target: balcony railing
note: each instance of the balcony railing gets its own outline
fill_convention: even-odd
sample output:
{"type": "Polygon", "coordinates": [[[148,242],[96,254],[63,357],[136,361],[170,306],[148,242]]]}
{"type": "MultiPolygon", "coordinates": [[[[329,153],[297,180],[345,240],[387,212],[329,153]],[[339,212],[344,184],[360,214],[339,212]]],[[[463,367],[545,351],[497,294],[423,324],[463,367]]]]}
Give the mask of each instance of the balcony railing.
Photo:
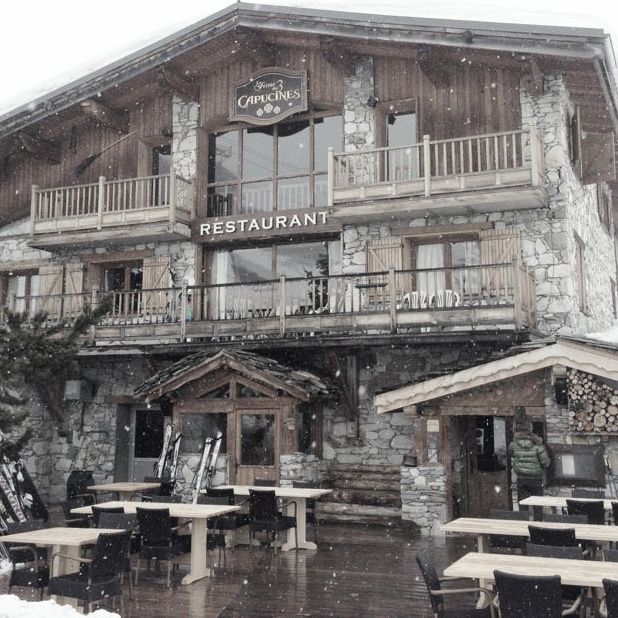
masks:
{"type": "Polygon", "coordinates": [[[33,186],[31,200],[31,235],[55,233],[62,231],[90,231],[122,225],[165,221],[173,224],[177,222],[190,223],[193,211],[193,186],[191,181],[186,180],[173,172],[168,175],[153,176],[118,180],[107,180],[102,176],[97,183],[44,189],[33,186]]]}
{"type": "Polygon", "coordinates": [[[541,141],[535,129],[529,129],[442,140],[432,140],[426,134],[422,142],[403,147],[389,147],[369,149],[345,153],[334,153],[331,149],[329,171],[331,181],[329,195],[330,204],[360,199],[373,199],[381,197],[416,196],[426,196],[470,190],[484,190],[503,186],[541,185],[543,172],[543,151],[541,141]]]}
{"type": "Polygon", "coordinates": [[[280,337],[308,334],[382,334],[415,331],[534,328],[536,321],[535,289],[533,276],[527,268],[515,261],[504,264],[418,270],[390,271],[303,278],[280,278],[276,280],[201,286],[192,286],[104,293],[95,289],[89,294],[40,297],[13,297],[8,300],[10,309],[30,312],[47,311],[49,321],[71,321],[86,304],[98,304],[104,295],[110,295],[112,309],[96,329],[97,339],[168,338],[172,339],[231,337],[235,338],[280,337]]]}

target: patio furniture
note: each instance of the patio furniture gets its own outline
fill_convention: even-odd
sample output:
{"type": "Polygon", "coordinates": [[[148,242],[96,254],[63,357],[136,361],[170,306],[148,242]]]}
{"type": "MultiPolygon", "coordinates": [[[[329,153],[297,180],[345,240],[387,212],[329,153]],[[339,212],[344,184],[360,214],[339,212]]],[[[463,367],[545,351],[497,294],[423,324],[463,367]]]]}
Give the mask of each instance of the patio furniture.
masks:
{"type": "Polygon", "coordinates": [[[585,501],[566,499],[568,515],[587,515],[588,519],[588,523],[598,525],[605,525],[605,515],[604,500],[585,501]]]}
{"type": "MultiPolygon", "coordinates": [[[[43,599],[43,592],[49,581],[49,566],[47,560],[47,549],[32,545],[23,545],[19,546],[9,546],[7,550],[13,566],[9,576],[8,593],[11,593],[13,586],[36,588],[39,592],[39,598],[43,599]]],[[[7,535],[43,529],[44,521],[39,519],[7,524],[7,535]]]]}
{"type": "MultiPolygon", "coordinates": [[[[268,543],[274,545],[274,549],[276,554],[279,533],[294,528],[295,532],[296,547],[298,550],[298,528],[296,508],[296,503],[285,503],[281,504],[282,508],[293,504],[294,516],[285,515],[280,512],[278,503],[275,491],[263,490],[249,490],[249,524],[251,539],[255,538],[255,532],[261,532],[266,533],[270,539],[268,543]]],[[[250,550],[252,545],[250,540],[250,550]]]]}
{"type": "Polygon", "coordinates": [[[442,589],[442,583],[466,578],[460,578],[438,577],[435,567],[427,554],[417,553],[416,560],[426,585],[429,595],[434,618],[489,618],[495,615],[492,605],[493,595],[488,589],[477,587],[453,588],[442,589]],[[453,609],[446,609],[444,605],[445,599],[452,596],[470,595],[480,593],[486,602],[487,607],[463,609],[455,603],[453,609]]]}
{"type": "MultiPolygon", "coordinates": [[[[216,517],[216,527],[209,521],[209,528],[213,527],[222,531],[229,531],[234,532],[241,528],[249,525],[249,517],[248,513],[234,512],[216,517]]],[[[207,488],[205,496],[198,496],[198,504],[226,504],[232,506],[236,505],[235,495],[233,489],[207,488]],[[220,500],[216,503],[214,500],[220,500]]]]}
{"type": "MultiPolygon", "coordinates": [[[[172,565],[178,562],[174,559],[188,552],[188,544],[177,534],[180,527],[173,527],[169,509],[165,508],[150,509],[136,508],[140,539],[140,550],[136,568],[135,586],[138,584],[141,559],[147,559],[149,568],[150,559],[167,561],[168,565],[167,572],[167,588],[171,587],[171,575],[172,565]]],[[[186,522],[183,526],[185,526],[190,522],[186,522]]]]}
{"type": "Polygon", "coordinates": [[[123,531],[111,533],[101,533],[96,542],[93,558],[81,558],[77,556],[59,553],[54,553],[52,561],[61,558],[78,562],[82,565],[78,572],[50,577],[49,582],[49,593],[77,599],[83,602],[85,611],[91,612],[93,602],[110,597],[120,597],[122,614],[124,611],[124,603],[122,597],[122,576],[128,555],[130,531],[123,531]]]}
{"type": "MultiPolygon", "coordinates": [[[[227,546],[225,534],[226,529],[223,521],[226,517],[231,518],[235,515],[233,514],[227,516],[223,515],[215,518],[208,522],[208,529],[213,531],[214,533],[208,535],[207,540],[207,549],[219,549],[219,563],[221,563],[221,555],[223,551],[223,563],[225,568],[227,559],[227,546]]],[[[206,495],[198,497],[198,504],[221,505],[229,505],[229,498],[226,496],[210,496],[206,495]]]]}
{"type": "Polygon", "coordinates": [[[618,581],[613,579],[605,578],[602,580],[605,596],[601,602],[599,610],[600,615],[604,618],[618,618],[618,581]]]}
{"type": "Polygon", "coordinates": [[[106,513],[124,514],[124,507],[109,507],[96,505],[92,505],[92,520],[94,528],[105,527],[99,525],[99,521],[101,514],[106,513]]]}
{"type": "Polygon", "coordinates": [[[144,477],[144,483],[158,483],[159,485],[158,489],[156,493],[161,496],[168,496],[172,495],[176,485],[176,481],[168,478],[144,477]]]}
{"type": "Polygon", "coordinates": [[[597,500],[603,500],[605,497],[605,489],[593,489],[577,488],[572,489],[572,498],[581,498],[597,500]]]}
{"type": "Polygon", "coordinates": [[[94,504],[89,499],[82,496],[76,498],[70,499],[62,503],[62,507],[66,525],[67,527],[76,528],[88,528],[90,525],[90,517],[87,515],[71,513],[74,509],[94,504]]]}
{"type": "Polygon", "coordinates": [[[567,515],[555,513],[543,513],[543,522],[564,523],[588,524],[588,519],[587,515],[567,515]]]}
{"type": "MultiPolygon", "coordinates": [[[[567,501],[571,498],[564,497],[543,495],[545,496],[530,496],[520,501],[520,505],[527,506],[534,506],[549,507],[553,509],[564,509],[567,505],[567,501]]],[[[606,498],[603,502],[605,510],[608,511],[612,510],[612,500],[606,498]]],[[[579,498],[578,502],[592,501],[590,499],[584,498],[579,498]]]]}
{"type": "MultiPolygon", "coordinates": [[[[318,533],[317,531],[318,523],[316,515],[316,499],[306,499],[306,523],[312,526],[314,535],[314,539],[317,544],[318,541],[318,533]]],[[[309,482],[297,481],[293,481],[291,485],[295,488],[316,488],[316,484],[309,482]]]]}
{"type": "Polygon", "coordinates": [[[500,618],[559,618],[563,615],[562,606],[562,589],[560,576],[531,576],[514,574],[495,570],[494,575],[497,592],[497,600],[500,610],[500,618]]]}
{"type": "MultiPolygon", "coordinates": [[[[524,543],[525,543],[525,539],[508,535],[489,535],[489,547],[494,548],[517,549],[521,550],[524,543]]],[[[524,521],[529,521],[529,513],[526,511],[509,511],[492,509],[490,512],[490,518],[495,519],[515,520],[524,521]]]]}
{"type": "Polygon", "coordinates": [[[559,529],[547,527],[528,525],[531,544],[540,545],[570,547],[579,547],[579,543],[576,537],[575,528],[565,528],[559,529]]]}
{"type": "Polygon", "coordinates": [[[88,489],[88,486],[95,483],[93,472],[86,470],[73,470],[69,475],[67,479],[67,501],[80,498],[84,499],[86,504],[92,504],[96,502],[96,494],[88,489]]]}
{"type": "Polygon", "coordinates": [[[154,490],[158,490],[162,482],[158,481],[156,482],[141,483],[137,482],[122,482],[93,485],[88,486],[88,489],[97,492],[112,492],[117,494],[120,501],[127,501],[132,499],[134,495],[139,494],[145,491],[154,490]]]}
{"type": "Polygon", "coordinates": [[[254,479],[253,484],[257,487],[272,487],[276,486],[276,481],[268,479],[254,479]]]}

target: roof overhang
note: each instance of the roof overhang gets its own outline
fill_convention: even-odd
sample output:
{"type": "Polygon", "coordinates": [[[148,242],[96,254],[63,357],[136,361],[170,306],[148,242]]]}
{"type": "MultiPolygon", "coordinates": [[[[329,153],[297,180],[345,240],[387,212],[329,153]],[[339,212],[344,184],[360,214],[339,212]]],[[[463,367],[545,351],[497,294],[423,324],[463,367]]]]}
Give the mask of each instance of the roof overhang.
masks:
{"type": "Polygon", "coordinates": [[[608,36],[601,29],[561,27],[436,19],[425,19],[252,4],[239,2],[167,37],[43,96],[0,116],[0,138],[5,137],[32,124],[178,57],[185,53],[238,28],[246,28],[274,32],[294,32],[302,34],[344,38],[370,42],[383,42],[395,44],[424,44],[515,53],[586,59],[598,58],[610,67],[609,74],[615,65],[613,54],[607,42],[608,36]]]}
{"type": "Polygon", "coordinates": [[[497,360],[481,365],[376,395],[374,402],[378,413],[390,412],[489,384],[558,365],[565,366],[612,380],[618,380],[618,349],[585,342],[581,340],[559,339],[556,343],[497,360]]]}

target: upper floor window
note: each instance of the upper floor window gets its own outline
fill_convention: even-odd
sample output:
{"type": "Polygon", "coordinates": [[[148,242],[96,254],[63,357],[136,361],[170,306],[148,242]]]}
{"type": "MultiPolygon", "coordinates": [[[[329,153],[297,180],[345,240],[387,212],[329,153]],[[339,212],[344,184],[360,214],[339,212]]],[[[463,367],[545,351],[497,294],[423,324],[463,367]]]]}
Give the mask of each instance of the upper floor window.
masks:
{"type": "Polygon", "coordinates": [[[342,116],[314,116],[270,126],[242,128],[210,134],[209,139],[208,182],[208,216],[222,216],[326,206],[328,198],[327,187],[328,147],[340,150],[342,146],[342,116]]]}
{"type": "Polygon", "coordinates": [[[607,183],[597,183],[597,200],[599,217],[602,224],[607,231],[610,232],[611,219],[612,194],[607,183]]]}
{"type": "Polygon", "coordinates": [[[579,307],[582,312],[586,312],[587,308],[587,294],[585,276],[585,265],[584,256],[585,246],[581,238],[575,233],[575,263],[577,286],[579,298],[579,307]]]}

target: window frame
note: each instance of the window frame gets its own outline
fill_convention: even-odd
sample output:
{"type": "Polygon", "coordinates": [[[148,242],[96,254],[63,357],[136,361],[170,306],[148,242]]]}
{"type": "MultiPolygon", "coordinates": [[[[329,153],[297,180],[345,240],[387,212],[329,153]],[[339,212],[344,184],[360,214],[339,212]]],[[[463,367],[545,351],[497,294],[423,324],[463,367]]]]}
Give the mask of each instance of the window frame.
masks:
{"type": "Polygon", "coordinates": [[[585,244],[579,235],[574,231],[575,247],[575,269],[577,280],[577,285],[579,300],[579,308],[581,312],[587,315],[588,314],[587,295],[587,291],[585,277],[585,244]]]}
{"type": "Polygon", "coordinates": [[[209,218],[222,215],[211,214],[210,197],[211,190],[218,187],[235,186],[235,205],[226,212],[226,216],[250,214],[241,212],[243,191],[243,186],[251,183],[266,182],[272,183],[272,210],[262,212],[278,212],[278,187],[280,181],[297,178],[307,178],[309,182],[309,208],[315,208],[315,178],[321,176],[328,177],[328,169],[316,171],[315,166],[315,137],[314,128],[316,119],[334,117],[339,117],[341,125],[341,150],[343,149],[344,135],[344,119],[341,111],[325,110],[295,115],[275,124],[266,126],[273,129],[273,142],[272,146],[273,174],[269,176],[257,177],[249,179],[243,179],[243,143],[245,130],[257,128],[249,123],[237,123],[209,129],[207,137],[206,186],[206,213],[209,218]],[[309,121],[309,165],[307,174],[278,174],[278,168],[279,164],[278,157],[279,126],[304,121],[309,121]],[[238,177],[234,182],[226,181],[210,182],[211,163],[210,158],[212,140],[217,135],[232,131],[238,132],[238,151],[236,165],[238,177]]]}
{"type": "Polygon", "coordinates": [[[606,232],[611,233],[612,215],[612,193],[607,183],[597,183],[597,205],[599,218],[602,226],[606,232]]]}

